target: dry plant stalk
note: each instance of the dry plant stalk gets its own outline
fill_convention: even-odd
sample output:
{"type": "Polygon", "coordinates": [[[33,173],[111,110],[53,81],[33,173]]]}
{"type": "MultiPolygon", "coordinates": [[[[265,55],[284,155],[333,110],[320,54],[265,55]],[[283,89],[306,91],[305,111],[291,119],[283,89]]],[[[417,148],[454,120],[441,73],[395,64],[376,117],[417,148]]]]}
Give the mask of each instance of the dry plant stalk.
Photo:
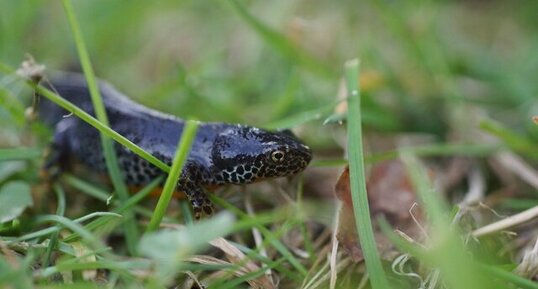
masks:
{"type": "Polygon", "coordinates": [[[526,182],[531,185],[536,189],[538,189],[538,172],[523,160],[522,158],[511,152],[503,152],[496,155],[495,159],[505,167],[510,170],[516,175],[526,182]]]}
{"type": "Polygon", "coordinates": [[[537,239],[532,250],[525,252],[524,256],[521,262],[518,266],[513,272],[525,278],[532,278],[538,274],[538,239],[537,239]]]}
{"type": "Polygon", "coordinates": [[[538,217],[538,206],[529,209],[522,212],[496,222],[477,229],[472,232],[472,237],[479,237],[483,236],[510,228],[516,226],[534,219],[538,217]]]}

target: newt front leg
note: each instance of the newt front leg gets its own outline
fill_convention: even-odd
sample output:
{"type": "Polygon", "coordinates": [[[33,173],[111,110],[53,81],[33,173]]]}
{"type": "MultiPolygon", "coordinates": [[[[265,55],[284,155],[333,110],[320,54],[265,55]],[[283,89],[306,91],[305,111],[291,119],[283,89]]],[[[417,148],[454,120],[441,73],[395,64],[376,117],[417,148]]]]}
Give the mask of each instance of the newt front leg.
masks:
{"type": "Polygon", "coordinates": [[[203,174],[201,171],[201,167],[192,162],[188,162],[185,166],[182,173],[178,186],[178,190],[183,191],[187,197],[191,204],[193,209],[195,219],[198,220],[201,218],[202,214],[208,215],[209,216],[213,214],[214,209],[213,205],[209,199],[204,191],[203,187],[201,183],[203,174]]]}

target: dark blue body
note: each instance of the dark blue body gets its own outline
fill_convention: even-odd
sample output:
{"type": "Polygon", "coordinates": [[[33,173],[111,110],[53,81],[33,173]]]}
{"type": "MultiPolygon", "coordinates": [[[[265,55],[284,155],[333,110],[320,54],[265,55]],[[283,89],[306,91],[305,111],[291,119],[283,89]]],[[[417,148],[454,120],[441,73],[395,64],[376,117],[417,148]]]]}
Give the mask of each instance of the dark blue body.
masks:
{"type": "MultiPolygon", "coordinates": [[[[292,175],[304,169],[311,159],[310,149],[289,133],[272,132],[249,126],[223,123],[202,123],[199,127],[195,140],[178,184],[179,189],[186,192],[196,209],[202,207],[207,202],[202,187],[229,183],[242,184],[253,182],[259,179],[292,175]]],[[[100,82],[100,90],[111,128],[167,164],[171,164],[180,137],[184,127],[184,121],[176,117],[150,109],[132,101],[104,82],[100,82]]],[[[58,160],[69,160],[74,159],[97,171],[105,172],[106,168],[98,130],[42,97],[40,104],[39,114],[42,121],[55,128],[54,146],[58,160]]],[[[87,86],[83,76],[78,74],[64,74],[55,78],[46,86],[90,114],[95,115],[87,86]]],[[[157,176],[163,174],[160,170],[121,145],[115,144],[120,167],[127,183],[138,185],[147,183],[157,176]]]]}

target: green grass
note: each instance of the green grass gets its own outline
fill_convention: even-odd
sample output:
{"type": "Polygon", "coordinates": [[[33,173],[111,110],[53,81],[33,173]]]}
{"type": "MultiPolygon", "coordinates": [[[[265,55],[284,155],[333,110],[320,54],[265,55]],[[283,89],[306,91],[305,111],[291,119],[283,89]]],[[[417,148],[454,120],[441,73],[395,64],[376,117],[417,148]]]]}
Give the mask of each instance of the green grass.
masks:
{"type": "MultiPolygon", "coordinates": [[[[105,126],[109,126],[108,119],[100,92],[85,44],[77,21],[75,15],[74,9],[70,0],[63,0],[64,9],[69,21],[76,45],[79,58],[86,80],[97,119],[105,126]]],[[[114,145],[111,140],[105,134],[101,133],[101,143],[107,168],[115,190],[118,195],[121,202],[125,202],[128,198],[127,188],[122,178],[114,145]]],[[[128,249],[132,255],[136,254],[136,249],[139,236],[138,230],[135,223],[134,214],[128,209],[124,214],[125,235],[128,249]]]]}
{"type": "Polygon", "coordinates": [[[155,208],[154,213],[147,228],[148,232],[157,230],[165,214],[174,192],[177,187],[177,181],[179,178],[189,153],[197,131],[197,123],[192,121],[188,121],[185,126],[184,131],[180,139],[170,172],[167,178],[158,202],[155,208]]]}
{"type": "MultiPolygon", "coordinates": [[[[218,2],[164,0],[153,3],[126,0],[60,1],[0,1],[0,201],[0,288],[191,288],[192,276],[210,288],[251,288],[252,282],[272,279],[278,288],[327,289],[336,272],[336,288],[356,288],[365,277],[364,288],[501,288],[538,288],[536,277],[519,276],[513,271],[521,262],[519,257],[536,242],[531,226],[516,226],[510,239],[502,231],[476,240],[468,236],[474,229],[528,209],[536,199],[536,190],[520,179],[518,174],[495,160],[499,153],[514,153],[532,168],[537,168],[538,128],[531,118],[537,114],[538,28],[536,20],[537,1],[526,0],[511,6],[499,1],[482,2],[418,1],[261,1],[227,0],[218,2]],[[315,160],[301,177],[221,188],[209,196],[218,209],[215,217],[200,223],[192,220],[189,202],[170,198],[196,129],[189,124],[171,167],[109,128],[95,76],[108,81],[131,98],[147,106],[188,119],[249,124],[270,129],[290,128],[315,151],[315,160]],[[70,170],[48,187],[39,175],[43,153],[50,142],[51,130],[27,118],[27,108],[34,90],[100,131],[111,183],[70,170]],[[409,187],[416,190],[420,223],[427,235],[413,235],[391,212],[385,219],[368,215],[380,211],[366,192],[373,167],[398,160],[405,164],[409,187]],[[27,53],[46,66],[46,74],[55,70],[82,70],[89,83],[96,117],[14,73],[27,53]],[[335,212],[333,190],[337,177],[345,165],[350,166],[353,207],[364,261],[353,263],[341,240],[334,273],[329,265],[335,212]],[[114,145],[124,146],[166,173],[129,196],[121,179],[114,154],[114,145]],[[375,247],[379,234],[386,235],[399,253],[410,256],[403,269],[416,277],[398,275],[390,268],[395,257],[375,247]],[[483,186],[482,206],[460,207],[459,203],[475,184],[477,171],[483,186]],[[220,235],[244,255],[244,259],[212,247],[207,243],[220,235]],[[148,197],[162,183],[165,187],[159,200],[148,197]],[[352,63],[340,68],[351,58],[361,58],[360,73],[352,63]],[[396,228],[412,235],[413,242],[393,232],[396,228]],[[188,261],[193,256],[205,258],[206,263],[188,261]]],[[[381,204],[396,207],[397,194],[381,204]]],[[[389,185],[393,179],[381,179],[382,184],[389,185]]]]}
{"type": "Polygon", "coordinates": [[[377,249],[373,231],[368,202],[364,164],[361,113],[361,101],[360,88],[358,83],[359,77],[359,60],[346,61],[345,70],[348,105],[348,119],[347,117],[349,171],[350,187],[352,199],[354,216],[361,247],[364,253],[364,257],[370,279],[372,284],[372,288],[376,289],[389,288],[389,284],[382,266],[382,262],[377,249]]]}

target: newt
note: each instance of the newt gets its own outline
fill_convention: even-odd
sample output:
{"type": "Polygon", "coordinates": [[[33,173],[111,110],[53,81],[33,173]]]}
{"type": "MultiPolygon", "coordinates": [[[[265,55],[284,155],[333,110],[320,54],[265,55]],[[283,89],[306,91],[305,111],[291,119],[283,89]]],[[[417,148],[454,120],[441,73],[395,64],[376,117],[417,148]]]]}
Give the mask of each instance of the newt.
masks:
{"type": "MultiPolygon", "coordinates": [[[[229,184],[243,185],[269,178],[285,177],[299,173],[306,168],[312,158],[311,150],[289,131],[270,131],[247,125],[216,122],[209,122],[200,124],[192,147],[177,184],[177,191],[184,192],[191,204],[197,220],[203,214],[212,215],[213,207],[206,194],[206,189],[229,184]]],[[[105,81],[100,80],[98,84],[111,128],[165,163],[171,165],[185,122],[180,118],[151,109],[129,99],[105,81]]],[[[94,171],[103,173],[107,170],[98,130],[77,117],[69,115],[67,111],[41,96],[38,109],[40,120],[54,129],[51,151],[45,162],[44,170],[56,168],[65,169],[68,163],[75,160],[94,171]]],[[[158,168],[120,144],[115,143],[119,166],[125,182],[130,186],[142,186],[164,173],[158,168]]],[[[71,73],[67,73],[53,78],[44,85],[91,115],[95,116],[87,84],[83,75],[71,73]]]]}

